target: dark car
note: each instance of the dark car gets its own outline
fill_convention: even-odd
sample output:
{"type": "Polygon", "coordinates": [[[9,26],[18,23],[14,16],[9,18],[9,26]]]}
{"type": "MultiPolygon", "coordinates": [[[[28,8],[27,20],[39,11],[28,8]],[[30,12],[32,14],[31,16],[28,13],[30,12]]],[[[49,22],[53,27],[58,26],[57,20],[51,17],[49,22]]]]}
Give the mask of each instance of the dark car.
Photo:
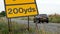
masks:
{"type": "Polygon", "coordinates": [[[49,21],[48,15],[46,14],[41,14],[34,17],[34,23],[37,23],[35,22],[40,23],[44,23],[44,22],[48,23],[49,21]]]}

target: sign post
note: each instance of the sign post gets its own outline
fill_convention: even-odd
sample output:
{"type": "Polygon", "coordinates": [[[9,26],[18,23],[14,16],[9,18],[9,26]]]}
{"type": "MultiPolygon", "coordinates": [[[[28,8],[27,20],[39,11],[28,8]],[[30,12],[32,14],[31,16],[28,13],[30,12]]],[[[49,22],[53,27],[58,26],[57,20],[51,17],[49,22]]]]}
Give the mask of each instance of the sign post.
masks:
{"type": "Polygon", "coordinates": [[[28,17],[28,32],[29,30],[29,15],[28,17]]]}
{"type": "Polygon", "coordinates": [[[11,25],[12,27],[11,23],[12,25],[11,20],[11,19],[8,19],[8,26],[9,34],[13,34],[12,33],[11,25]]]}

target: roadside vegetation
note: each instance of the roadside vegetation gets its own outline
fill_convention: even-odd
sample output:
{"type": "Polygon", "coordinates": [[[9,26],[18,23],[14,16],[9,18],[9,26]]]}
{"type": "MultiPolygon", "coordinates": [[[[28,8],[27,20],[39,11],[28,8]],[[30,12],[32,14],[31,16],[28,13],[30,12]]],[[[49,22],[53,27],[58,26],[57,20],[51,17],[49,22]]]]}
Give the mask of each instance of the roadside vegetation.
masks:
{"type": "Polygon", "coordinates": [[[6,16],[6,12],[5,11],[1,11],[3,12],[0,12],[0,17],[2,17],[6,16]]]}
{"type": "Polygon", "coordinates": [[[49,15],[49,21],[53,23],[60,23],[60,15],[56,14],[52,15],[49,15]]]}
{"type": "MultiPolygon", "coordinates": [[[[33,33],[34,31],[34,29],[30,27],[30,28],[29,33],[28,31],[27,28],[28,30],[27,25],[23,24],[19,24],[15,22],[12,22],[11,25],[11,32],[14,34],[29,34],[30,31],[30,33],[33,33]]],[[[8,26],[8,23],[1,18],[0,19],[0,34],[8,34],[9,33],[8,28],[9,30],[8,26]]]]}

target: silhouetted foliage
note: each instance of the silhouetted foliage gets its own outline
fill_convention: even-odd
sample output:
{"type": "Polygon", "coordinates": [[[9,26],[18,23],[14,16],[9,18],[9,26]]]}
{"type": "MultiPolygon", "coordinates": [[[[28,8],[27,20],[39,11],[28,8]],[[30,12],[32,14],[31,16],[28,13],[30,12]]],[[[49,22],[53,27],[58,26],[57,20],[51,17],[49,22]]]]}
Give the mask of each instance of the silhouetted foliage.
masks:
{"type": "Polygon", "coordinates": [[[3,10],[0,14],[0,16],[6,16],[6,12],[4,11],[3,10]]]}

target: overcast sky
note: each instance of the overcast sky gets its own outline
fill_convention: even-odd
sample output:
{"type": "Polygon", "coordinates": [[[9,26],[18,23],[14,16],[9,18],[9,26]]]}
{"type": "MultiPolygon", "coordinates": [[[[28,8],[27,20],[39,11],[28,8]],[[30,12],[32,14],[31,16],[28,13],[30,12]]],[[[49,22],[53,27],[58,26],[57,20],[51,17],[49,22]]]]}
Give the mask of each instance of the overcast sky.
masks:
{"type": "MultiPolygon", "coordinates": [[[[42,14],[52,14],[56,13],[60,14],[60,0],[36,0],[38,8],[39,13],[42,14]]],[[[4,8],[4,0],[0,0],[0,11],[5,11],[4,8]]]]}

